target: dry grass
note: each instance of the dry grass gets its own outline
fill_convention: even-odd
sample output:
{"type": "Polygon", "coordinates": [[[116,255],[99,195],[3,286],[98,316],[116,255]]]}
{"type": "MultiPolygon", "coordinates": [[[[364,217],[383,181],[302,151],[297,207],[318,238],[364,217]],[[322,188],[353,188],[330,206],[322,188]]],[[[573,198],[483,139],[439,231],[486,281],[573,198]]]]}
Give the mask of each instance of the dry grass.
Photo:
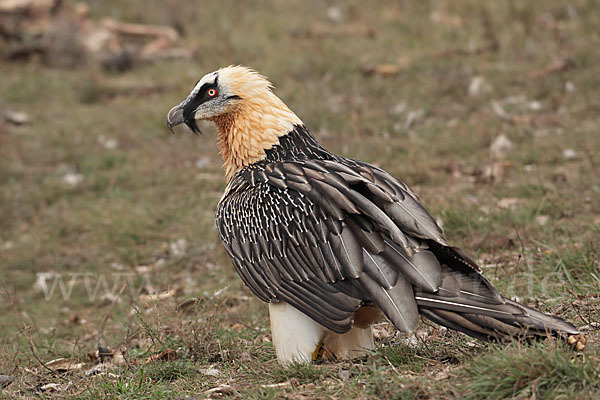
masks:
{"type": "Polygon", "coordinates": [[[28,126],[0,126],[0,373],[16,378],[1,394],[9,398],[30,397],[100,399],[203,397],[278,398],[558,398],[597,398],[599,389],[598,365],[600,190],[600,62],[597,7],[590,1],[530,3],[459,1],[363,4],[357,1],[340,3],[259,1],[252,4],[230,1],[148,3],[135,0],[125,7],[116,1],[90,2],[94,17],[112,16],[126,21],[170,24],[186,34],[180,44],[195,51],[193,61],[167,61],[141,66],[119,75],[90,64],[67,70],[46,67],[38,60],[1,64],[0,100],[33,117],[28,126]],[[182,131],[171,137],[165,127],[165,113],[183,98],[202,75],[224,65],[239,63],[253,67],[272,79],[278,93],[327,147],[338,153],[375,163],[411,184],[452,241],[479,260],[487,275],[503,292],[581,325],[590,340],[585,353],[575,353],[559,344],[486,346],[454,333],[423,324],[417,339],[395,334],[387,324],[378,327],[380,348],[364,360],[282,368],[277,365],[269,337],[266,307],[243,288],[217,238],[212,212],[225,186],[212,128],[199,138],[182,131]],[[102,374],[87,376],[95,361],[87,355],[103,345],[124,356],[102,374]],[[80,369],[64,372],[49,371],[44,365],[62,356],[83,364],[80,369]],[[61,276],[69,298],[63,298],[60,284],[49,297],[38,284],[39,273],[49,273],[47,289],[61,276]],[[492,154],[489,147],[502,134],[513,144],[505,154],[492,154]]]}

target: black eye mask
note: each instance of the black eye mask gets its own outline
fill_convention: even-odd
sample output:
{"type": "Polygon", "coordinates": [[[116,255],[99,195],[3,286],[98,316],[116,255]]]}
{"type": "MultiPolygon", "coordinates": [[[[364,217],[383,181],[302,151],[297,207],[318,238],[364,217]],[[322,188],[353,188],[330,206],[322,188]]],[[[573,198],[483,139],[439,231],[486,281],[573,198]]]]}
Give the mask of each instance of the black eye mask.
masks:
{"type": "Polygon", "coordinates": [[[208,96],[208,89],[215,89],[218,94],[219,89],[218,84],[218,75],[215,79],[214,83],[206,83],[202,85],[193,98],[189,99],[183,108],[183,112],[184,122],[192,131],[196,133],[200,132],[197,125],[193,115],[197,108],[202,104],[215,98],[208,96]]]}

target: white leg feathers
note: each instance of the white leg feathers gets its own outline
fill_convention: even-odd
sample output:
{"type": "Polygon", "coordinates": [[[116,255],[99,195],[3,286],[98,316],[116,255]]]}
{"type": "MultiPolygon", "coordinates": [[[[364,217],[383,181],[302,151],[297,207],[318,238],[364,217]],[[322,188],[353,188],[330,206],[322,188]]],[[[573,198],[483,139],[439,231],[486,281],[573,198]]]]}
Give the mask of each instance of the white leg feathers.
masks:
{"type": "Polygon", "coordinates": [[[351,331],[343,334],[337,334],[325,328],[292,306],[284,302],[269,304],[272,339],[279,362],[284,365],[296,362],[308,363],[312,361],[321,343],[324,348],[325,352],[337,358],[353,358],[360,357],[366,354],[366,350],[371,350],[375,348],[372,330],[370,326],[363,328],[354,327],[351,331]]]}
{"type": "Polygon", "coordinates": [[[310,363],[312,360],[313,355],[326,331],[328,330],[292,306],[284,302],[269,303],[269,307],[272,337],[278,360],[284,365],[296,362],[310,363]]]}
{"type": "Polygon", "coordinates": [[[342,359],[349,359],[361,357],[366,355],[366,351],[375,349],[373,334],[371,326],[369,326],[364,328],[353,327],[350,331],[343,334],[337,334],[333,332],[328,332],[323,339],[323,345],[326,350],[337,358],[342,359]]]}

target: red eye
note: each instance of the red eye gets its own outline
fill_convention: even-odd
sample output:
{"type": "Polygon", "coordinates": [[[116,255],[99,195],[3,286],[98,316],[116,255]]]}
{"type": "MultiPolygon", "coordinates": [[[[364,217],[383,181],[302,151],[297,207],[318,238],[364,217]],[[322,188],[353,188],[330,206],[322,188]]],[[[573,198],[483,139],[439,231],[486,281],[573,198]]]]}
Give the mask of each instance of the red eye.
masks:
{"type": "Polygon", "coordinates": [[[217,94],[218,93],[216,89],[210,88],[212,89],[208,89],[207,94],[210,97],[215,97],[217,94]]]}

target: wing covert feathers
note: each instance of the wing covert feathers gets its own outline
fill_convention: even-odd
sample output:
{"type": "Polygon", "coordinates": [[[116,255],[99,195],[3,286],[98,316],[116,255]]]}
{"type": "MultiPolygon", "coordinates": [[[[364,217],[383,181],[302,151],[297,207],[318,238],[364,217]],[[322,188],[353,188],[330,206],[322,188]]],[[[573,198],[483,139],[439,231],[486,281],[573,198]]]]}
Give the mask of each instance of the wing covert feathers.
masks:
{"type": "Polygon", "coordinates": [[[416,327],[419,313],[435,322],[483,340],[523,334],[543,334],[550,332],[577,334],[575,327],[559,318],[545,314],[504,298],[480,273],[478,266],[460,250],[448,246],[441,229],[419,202],[418,198],[407,186],[384,171],[368,164],[334,156],[315,143],[302,147],[311,137],[305,136],[300,144],[286,144],[287,137],[281,137],[279,153],[267,153],[267,159],[243,168],[232,177],[217,209],[217,227],[223,243],[243,281],[257,297],[267,302],[285,301],[326,328],[338,333],[344,333],[351,329],[355,311],[363,305],[376,305],[399,330],[410,332],[416,327]]]}

